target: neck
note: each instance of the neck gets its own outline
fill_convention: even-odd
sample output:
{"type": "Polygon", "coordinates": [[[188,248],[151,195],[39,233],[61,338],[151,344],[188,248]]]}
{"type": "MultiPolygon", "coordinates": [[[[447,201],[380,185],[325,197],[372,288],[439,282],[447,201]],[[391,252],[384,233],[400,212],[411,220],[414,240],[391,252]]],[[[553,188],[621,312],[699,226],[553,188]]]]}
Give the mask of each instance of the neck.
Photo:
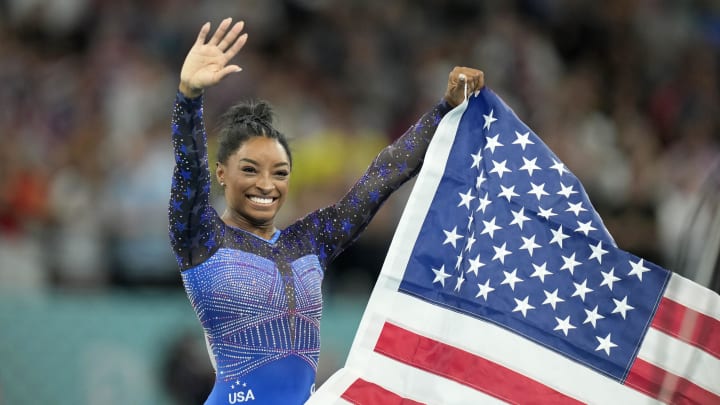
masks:
{"type": "Polygon", "coordinates": [[[270,240],[277,230],[272,220],[267,223],[252,223],[245,218],[232,213],[230,211],[226,210],[221,217],[224,223],[230,226],[238,228],[254,234],[266,240],[270,240]]]}

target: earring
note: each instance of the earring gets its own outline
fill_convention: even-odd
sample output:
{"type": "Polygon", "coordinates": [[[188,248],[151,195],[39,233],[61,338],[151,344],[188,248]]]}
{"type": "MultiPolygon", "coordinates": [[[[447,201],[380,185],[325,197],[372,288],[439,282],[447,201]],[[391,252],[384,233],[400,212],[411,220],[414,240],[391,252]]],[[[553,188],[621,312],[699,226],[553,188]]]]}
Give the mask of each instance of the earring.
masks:
{"type": "Polygon", "coordinates": [[[221,181],[220,184],[221,187],[225,187],[225,183],[221,181]]]}

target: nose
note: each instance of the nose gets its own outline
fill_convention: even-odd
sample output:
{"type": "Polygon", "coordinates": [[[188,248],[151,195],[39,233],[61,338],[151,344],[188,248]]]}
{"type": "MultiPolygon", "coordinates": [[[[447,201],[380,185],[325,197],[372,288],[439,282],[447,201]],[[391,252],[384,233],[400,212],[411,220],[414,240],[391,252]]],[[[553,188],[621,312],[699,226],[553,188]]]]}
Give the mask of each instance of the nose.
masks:
{"type": "Polygon", "coordinates": [[[261,190],[262,193],[265,194],[272,192],[275,187],[269,175],[265,174],[267,175],[262,175],[257,178],[256,187],[261,190]]]}

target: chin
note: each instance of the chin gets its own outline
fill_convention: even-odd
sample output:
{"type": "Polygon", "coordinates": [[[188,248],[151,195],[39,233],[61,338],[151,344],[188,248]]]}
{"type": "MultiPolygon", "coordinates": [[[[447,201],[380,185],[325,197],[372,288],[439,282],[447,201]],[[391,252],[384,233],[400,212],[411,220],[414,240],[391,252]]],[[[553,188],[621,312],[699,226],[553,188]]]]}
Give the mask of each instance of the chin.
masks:
{"type": "Polygon", "coordinates": [[[271,225],[273,224],[276,214],[275,212],[271,215],[252,215],[246,216],[252,224],[259,227],[271,225]]]}

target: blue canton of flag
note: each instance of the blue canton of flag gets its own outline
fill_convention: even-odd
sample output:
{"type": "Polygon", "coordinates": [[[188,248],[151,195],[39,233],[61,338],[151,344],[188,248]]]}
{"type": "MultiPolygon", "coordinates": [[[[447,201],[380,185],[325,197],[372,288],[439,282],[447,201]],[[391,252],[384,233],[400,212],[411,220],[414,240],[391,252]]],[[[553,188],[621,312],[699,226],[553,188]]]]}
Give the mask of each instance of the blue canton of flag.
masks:
{"type": "Polygon", "coordinates": [[[499,325],[619,381],[624,380],[633,362],[670,277],[670,272],[618,249],[579,181],[541,140],[490,90],[485,88],[481,97],[472,97],[460,125],[443,175],[423,224],[399,288],[403,292],[455,311],[499,325]]]}

